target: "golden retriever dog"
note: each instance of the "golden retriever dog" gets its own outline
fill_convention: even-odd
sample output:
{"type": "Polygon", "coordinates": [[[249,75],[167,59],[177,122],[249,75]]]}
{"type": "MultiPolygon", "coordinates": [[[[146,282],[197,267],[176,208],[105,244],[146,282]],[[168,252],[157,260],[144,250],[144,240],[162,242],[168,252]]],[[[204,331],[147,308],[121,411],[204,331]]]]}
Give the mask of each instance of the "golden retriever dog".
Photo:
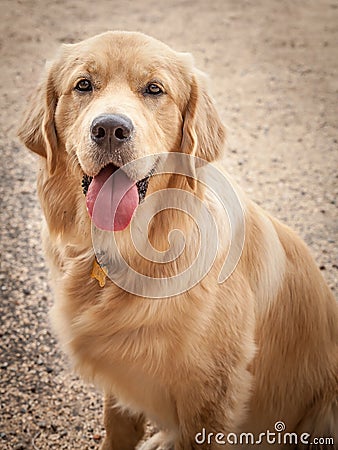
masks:
{"type": "Polygon", "coordinates": [[[20,138],[29,149],[39,155],[38,192],[44,215],[43,242],[56,301],[50,316],[56,332],[79,373],[102,387],[106,395],[104,417],[106,432],[102,450],[160,449],[175,450],[235,448],[338,448],[337,359],[337,308],[335,300],[305,245],[298,236],[251,201],[236,186],[233,200],[228,195],[227,212],[221,204],[222,184],[213,192],[195,175],[199,170],[220,167],[225,144],[225,131],[208,92],[204,75],[195,68],[190,54],[177,52],[155,39],[137,32],[108,32],[76,44],[63,45],[30,100],[19,131],[20,138]],[[244,229],[244,240],[236,246],[242,251],[221,283],[218,277],[233,241],[240,240],[244,229]],[[201,255],[203,261],[208,259],[217,237],[217,252],[209,269],[194,261],[201,255]],[[159,431],[144,441],[144,425],[146,418],[156,424],[159,431]],[[199,231],[210,218],[216,224],[217,234],[205,231],[203,244],[199,231]],[[165,159],[172,155],[183,161],[167,173],[165,159]],[[183,169],[187,156],[190,169],[183,169]]]}

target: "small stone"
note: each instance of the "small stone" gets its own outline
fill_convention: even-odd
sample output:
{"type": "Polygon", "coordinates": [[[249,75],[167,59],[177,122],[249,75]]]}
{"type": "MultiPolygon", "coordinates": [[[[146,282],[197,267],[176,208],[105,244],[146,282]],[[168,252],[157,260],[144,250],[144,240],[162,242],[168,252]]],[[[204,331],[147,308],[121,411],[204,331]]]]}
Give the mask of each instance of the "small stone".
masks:
{"type": "Polygon", "coordinates": [[[19,444],[14,445],[13,450],[26,450],[27,448],[27,446],[23,443],[17,443],[19,444]]]}
{"type": "Polygon", "coordinates": [[[52,441],[58,441],[59,437],[59,435],[57,434],[51,434],[50,436],[49,434],[49,439],[52,441]]]}
{"type": "Polygon", "coordinates": [[[93,435],[93,439],[96,441],[100,441],[102,437],[100,434],[96,433],[93,435]]]}

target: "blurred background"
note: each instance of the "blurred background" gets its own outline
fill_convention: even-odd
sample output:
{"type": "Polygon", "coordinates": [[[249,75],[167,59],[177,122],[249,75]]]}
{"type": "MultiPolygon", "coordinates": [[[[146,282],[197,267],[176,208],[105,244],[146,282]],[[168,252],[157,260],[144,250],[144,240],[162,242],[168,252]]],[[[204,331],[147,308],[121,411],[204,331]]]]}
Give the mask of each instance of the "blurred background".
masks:
{"type": "Polygon", "coordinates": [[[37,201],[35,184],[37,157],[25,150],[15,137],[23,105],[41,76],[46,60],[51,59],[60,44],[75,42],[110,29],[143,31],[165,42],[177,50],[190,52],[195,56],[196,66],[208,74],[210,89],[228,131],[228,142],[225,161],[226,169],[243,187],[253,200],[295,229],[306,241],[331,288],[337,293],[338,287],[337,229],[338,103],[338,0],[180,0],[168,2],[160,0],[125,1],[2,0],[0,26],[1,83],[0,132],[0,227],[1,251],[0,302],[0,448],[17,450],[34,449],[97,449],[103,437],[101,395],[93,387],[85,385],[72,373],[69,362],[62,354],[50,330],[48,312],[52,299],[40,243],[41,212],[37,201]]]}

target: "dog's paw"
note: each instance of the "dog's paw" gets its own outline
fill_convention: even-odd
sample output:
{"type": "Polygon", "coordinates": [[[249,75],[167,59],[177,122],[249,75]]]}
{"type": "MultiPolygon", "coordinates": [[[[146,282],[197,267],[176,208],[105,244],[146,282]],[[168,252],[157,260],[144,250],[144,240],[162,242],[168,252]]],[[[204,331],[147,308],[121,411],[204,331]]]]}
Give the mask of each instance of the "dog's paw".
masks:
{"type": "Polygon", "coordinates": [[[174,450],[174,444],[172,436],[168,433],[161,431],[154,435],[148,440],[141,445],[138,449],[139,450],[174,450]]]}

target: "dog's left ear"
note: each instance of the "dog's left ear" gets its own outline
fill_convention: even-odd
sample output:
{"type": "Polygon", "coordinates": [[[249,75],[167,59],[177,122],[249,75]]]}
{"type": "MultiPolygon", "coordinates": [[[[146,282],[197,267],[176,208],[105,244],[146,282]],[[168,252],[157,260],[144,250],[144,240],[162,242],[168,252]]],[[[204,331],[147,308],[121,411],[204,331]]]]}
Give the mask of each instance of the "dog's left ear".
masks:
{"type": "Polygon", "coordinates": [[[184,121],[183,126],[183,134],[181,144],[181,152],[201,158],[209,162],[211,162],[219,158],[223,153],[225,141],[225,129],[222,123],[212,100],[208,94],[206,88],[203,74],[196,71],[192,77],[190,96],[183,117],[184,121]]]}
{"type": "Polygon", "coordinates": [[[27,148],[43,157],[47,159],[47,166],[50,173],[54,172],[56,167],[57,151],[57,137],[54,122],[54,115],[57,101],[52,78],[52,69],[50,68],[36,89],[31,95],[24,113],[21,125],[18,131],[18,135],[27,148]]]}

